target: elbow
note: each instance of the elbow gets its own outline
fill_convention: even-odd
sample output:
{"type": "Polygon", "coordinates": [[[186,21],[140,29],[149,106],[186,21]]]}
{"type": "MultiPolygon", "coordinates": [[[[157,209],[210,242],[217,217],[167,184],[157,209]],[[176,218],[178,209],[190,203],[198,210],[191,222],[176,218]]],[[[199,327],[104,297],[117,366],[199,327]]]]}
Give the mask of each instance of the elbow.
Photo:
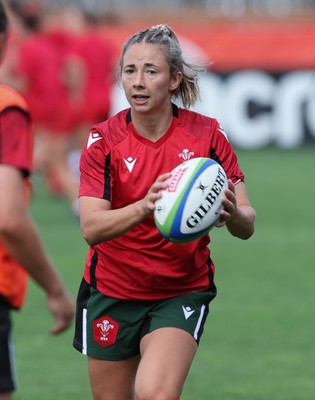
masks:
{"type": "Polygon", "coordinates": [[[100,232],[99,232],[92,227],[91,225],[84,224],[82,225],[81,223],[81,229],[82,235],[87,244],[92,247],[97,245],[104,241],[104,239],[100,237],[100,232]]]}
{"type": "Polygon", "coordinates": [[[1,218],[0,227],[0,237],[4,240],[10,240],[10,239],[15,237],[18,231],[19,233],[20,229],[20,224],[18,219],[16,218],[7,218],[3,217],[5,218],[1,218]]]}
{"type": "Polygon", "coordinates": [[[98,242],[95,237],[91,231],[85,227],[81,227],[82,234],[84,239],[88,245],[92,247],[99,243],[98,242]]]}

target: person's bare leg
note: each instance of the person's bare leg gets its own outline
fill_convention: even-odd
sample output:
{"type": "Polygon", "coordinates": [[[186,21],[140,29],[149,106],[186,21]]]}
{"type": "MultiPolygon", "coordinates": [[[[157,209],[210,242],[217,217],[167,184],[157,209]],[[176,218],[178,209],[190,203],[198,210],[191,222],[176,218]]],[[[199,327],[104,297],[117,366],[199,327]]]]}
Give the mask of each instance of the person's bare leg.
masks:
{"type": "Polygon", "coordinates": [[[93,400],[134,400],[134,381],[137,368],[139,361],[139,357],[134,357],[124,361],[107,361],[96,359],[89,357],[88,363],[90,383],[93,397],[93,400]]]}
{"type": "Polygon", "coordinates": [[[135,388],[136,393],[139,399],[144,400],[158,399],[177,400],[180,396],[189,370],[197,349],[197,345],[193,337],[185,331],[175,328],[160,328],[144,336],[141,342],[141,359],[136,377],[135,388]]]}

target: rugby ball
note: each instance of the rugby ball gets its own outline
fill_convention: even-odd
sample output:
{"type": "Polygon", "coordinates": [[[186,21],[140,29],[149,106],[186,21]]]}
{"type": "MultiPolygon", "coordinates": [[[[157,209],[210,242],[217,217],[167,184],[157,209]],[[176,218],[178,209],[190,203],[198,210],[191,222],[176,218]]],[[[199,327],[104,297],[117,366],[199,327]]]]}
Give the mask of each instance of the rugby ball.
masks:
{"type": "Polygon", "coordinates": [[[223,207],[221,201],[224,195],[224,191],[228,186],[228,180],[224,169],[215,161],[205,157],[199,157],[185,161],[171,171],[171,177],[168,181],[168,188],[162,191],[162,197],[155,202],[154,218],[156,226],[163,237],[172,242],[179,243],[190,242],[208,233],[218,220],[220,211],[223,207]]]}

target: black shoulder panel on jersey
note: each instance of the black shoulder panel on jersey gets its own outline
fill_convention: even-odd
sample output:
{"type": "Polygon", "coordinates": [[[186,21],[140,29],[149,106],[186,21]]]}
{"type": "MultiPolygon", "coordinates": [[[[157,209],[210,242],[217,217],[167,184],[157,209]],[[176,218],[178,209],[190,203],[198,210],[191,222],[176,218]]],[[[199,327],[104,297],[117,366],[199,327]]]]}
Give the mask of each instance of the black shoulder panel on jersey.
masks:
{"type": "Polygon", "coordinates": [[[212,147],[210,147],[210,158],[212,159],[221,165],[222,163],[220,159],[216,153],[214,148],[212,147]]]}
{"type": "Polygon", "coordinates": [[[104,172],[104,188],[103,199],[110,201],[111,200],[110,195],[111,187],[110,182],[111,184],[111,180],[110,171],[111,173],[110,167],[111,153],[109,152],[106,157],[105,159],[104,172]]]}

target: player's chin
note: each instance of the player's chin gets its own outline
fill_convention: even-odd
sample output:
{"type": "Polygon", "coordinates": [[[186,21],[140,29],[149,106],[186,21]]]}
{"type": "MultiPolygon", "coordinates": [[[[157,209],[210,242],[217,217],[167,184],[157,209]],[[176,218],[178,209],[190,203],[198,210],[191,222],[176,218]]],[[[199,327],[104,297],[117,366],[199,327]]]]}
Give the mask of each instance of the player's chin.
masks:
{"type": "Polygon", "coordinates": [[[141,113],[150,113],[148,112],[152,111],[152,106],[149,100],[149,99],[146,101],[141,101],[143,102],[132,100],[130,103],[130,104],[134,111],[141,113]]]}

